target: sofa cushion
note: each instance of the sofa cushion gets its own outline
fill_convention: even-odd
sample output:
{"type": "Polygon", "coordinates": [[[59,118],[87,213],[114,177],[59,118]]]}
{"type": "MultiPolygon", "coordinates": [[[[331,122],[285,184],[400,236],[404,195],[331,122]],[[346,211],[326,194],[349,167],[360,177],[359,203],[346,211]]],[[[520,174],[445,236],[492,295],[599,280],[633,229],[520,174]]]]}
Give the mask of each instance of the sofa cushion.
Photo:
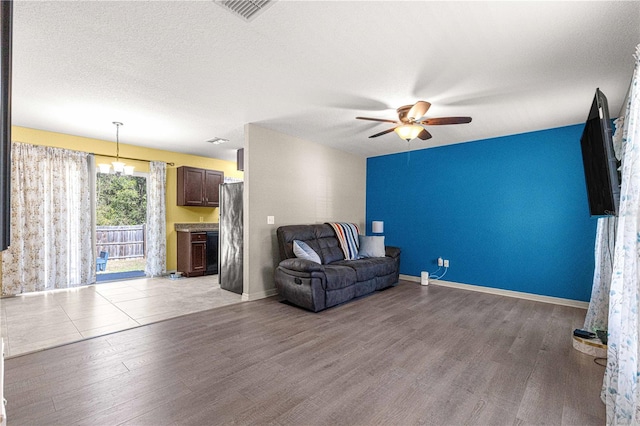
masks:
{"type": "Polygon", "coordinates": [[[349,267],[355,271],[356,277],[358,282],[365,281],[390,274],[394,272],[396,268],[396,263],[394,259],[388,257],[376,258],[369,258],[352,261],[348,261],[344,260],[333,264],[331,266],[336,265],[349,267]]]}
{"type": "Polygon", "coordinates": [[[338,260],[345,259],[334,231],[332,227],[327,224],[314,224],[312,225],[291,225],[279,227],[276,232],[278,241],[280,260],[290,259],[296,257],[293,251],[293,240],[305,241],[319,256],[323,264],[328,264],[338,260]]]}
{"type": "Polygon", "coordinates": [[[344,255],[342,250],[335,235],[332,236],[320,238],[315,241],[319,248],[319,252],[322,258],[323,264],[330,264],[336,261],[344,260],[344,255]]]}
{"type": "Polygon", "coordinates": [[[356,272],[354,269],[347,266],[337,265],[324,265],[324,271],[326,279],[326,290],[334,290],[344,288],[353,285],[357,280],[356,272]]]}
{"type": "Polygon", "coordinates": [[[320,258],[316,252],[307,244],[303,241],[295,240],[293,242],[293,251],[297,258],[309,260],[314,262],[320,264],[321,262],[320,258]]]}
{"type": "Polygon", "coordinates": [[[384,257],[385,253],[384,236],[367,236],[359,235],[359,247],[358,258],[384,257]]]}
{"type": "Polygon", "coordinates": [[[277,231],[277,235],[280,253],[280,260],[290,259],[296,257],[293,251],[293,241],[298,240],[306,242],[312,249],[318,253],[315,234],[315,229],[314,225],[290,225],[288,226],[280,227],[277,231]]]}

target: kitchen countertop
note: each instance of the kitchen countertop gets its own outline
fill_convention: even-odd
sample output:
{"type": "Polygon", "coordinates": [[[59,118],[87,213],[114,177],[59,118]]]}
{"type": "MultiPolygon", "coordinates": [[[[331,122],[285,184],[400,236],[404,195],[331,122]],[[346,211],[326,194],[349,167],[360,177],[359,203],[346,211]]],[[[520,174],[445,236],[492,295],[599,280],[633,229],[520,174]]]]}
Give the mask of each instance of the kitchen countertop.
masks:
{"type": "Polygon", "coordinates": [[[201,222],[197,223],[175,223],[174,226],[175,231],[180,232],[196,232],[215,231],[219,231],[219,223],[214,223],[201,222]]]}

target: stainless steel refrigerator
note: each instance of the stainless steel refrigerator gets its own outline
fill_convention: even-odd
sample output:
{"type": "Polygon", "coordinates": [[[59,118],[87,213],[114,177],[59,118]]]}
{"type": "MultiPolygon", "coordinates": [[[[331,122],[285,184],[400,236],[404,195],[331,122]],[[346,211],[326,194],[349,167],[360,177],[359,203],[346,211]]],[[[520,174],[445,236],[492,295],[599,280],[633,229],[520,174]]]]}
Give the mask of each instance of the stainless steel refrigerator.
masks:
{"type": "Polygon", "coordinates": [[[242,294],[243,290],[243,182],[225,183],[220,185],[219,210],[220,217],[219,224],[219,283],[221,288],[235,293],[242,294]]]}

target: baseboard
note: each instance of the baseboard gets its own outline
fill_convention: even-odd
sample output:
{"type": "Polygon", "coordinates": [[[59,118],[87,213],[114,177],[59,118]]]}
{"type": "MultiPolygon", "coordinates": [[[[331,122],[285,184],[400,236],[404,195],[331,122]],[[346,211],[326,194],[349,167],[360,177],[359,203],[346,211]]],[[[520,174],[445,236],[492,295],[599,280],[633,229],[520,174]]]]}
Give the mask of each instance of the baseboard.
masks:
{"type": "MultiPolygon", "coordinates": [[[[572,307],[587,309],[590,303],[575,300],[535,294],[501,289],[482,286],[459,283],[441,280],[436,280],[430,279],[428,285],[435,285],[479,292],[517,298],[572,307]]],[[[401,274],[400,279],[408,281],[420,283],[422,279],[419,277],[401,274]]]]}
{"type": "Polygon", "coordinates": [[[252,301],[261,299],[277,295],[279,293],[278,292],[276,288],[272,288],[264,291],[249,294],[243,292],[242,295],[242,301],[252,301]]]}

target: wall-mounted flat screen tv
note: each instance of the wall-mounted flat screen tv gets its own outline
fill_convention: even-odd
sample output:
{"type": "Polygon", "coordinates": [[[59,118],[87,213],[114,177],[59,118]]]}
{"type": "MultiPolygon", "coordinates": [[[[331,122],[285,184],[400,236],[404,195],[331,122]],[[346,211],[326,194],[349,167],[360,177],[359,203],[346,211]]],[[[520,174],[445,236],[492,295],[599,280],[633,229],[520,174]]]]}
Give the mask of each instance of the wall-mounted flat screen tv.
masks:
{"type": "Polygon", "coordinates": [[[620,192],[619,163],[615,156],[613,147],[611,122],[609,116],[607,100],[604,94],[597,88],[581,138],[581,145],[589,208],[591,216],[617,216],[619,205],[620,192]]]}

